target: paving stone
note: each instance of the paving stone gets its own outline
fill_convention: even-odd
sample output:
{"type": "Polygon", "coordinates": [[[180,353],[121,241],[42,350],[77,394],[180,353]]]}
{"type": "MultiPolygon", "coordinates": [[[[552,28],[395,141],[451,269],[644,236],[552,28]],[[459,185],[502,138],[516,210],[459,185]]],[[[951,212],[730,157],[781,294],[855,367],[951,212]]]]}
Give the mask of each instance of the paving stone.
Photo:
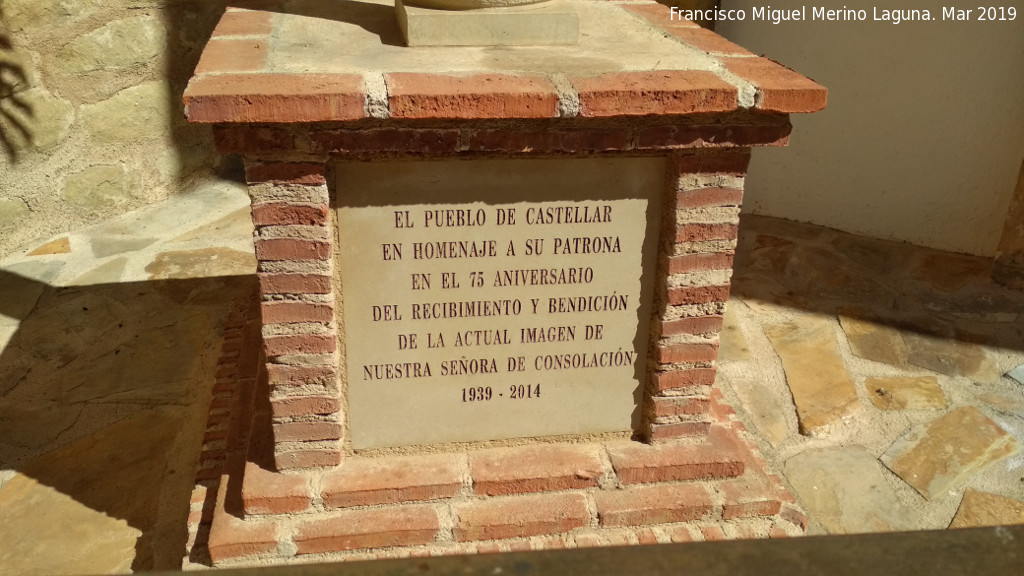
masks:
{"type": "Polygon", "coordinates": [[[121,280],[128,261],[127,257],[122,256],[109,261],[79,276],[67,284],[76,286],[109,283],[114,283],[121,280]]]}
{"type": "Polygon", "coordinates": [[[801,433],[811,435],[859,409],[855,385],[840,356],[832,326],[827,320],[809,316],[793,322],[783,324],[765,325],[764,331],[782,360],[786,375],[786,379],[795,401],[801,433]]]}
{"type": "Polygon", "coordinates": [[[739,397],[742,407],[756,428],[769,442],[772,446],[777,447],[781,445],[789,435],[790,428],[785,415],[793,413],[794,408],[787,398],[782,398],[768,389],[760,382],[753,378],[741,377],[735,378],[729,377],[726,381],[735,394],[739,397]]]}
{"type": "Polygon", "coordinates": [[[903,336],[907,346],[909,363],[950,376],[963,376],[981,383],[992,383],[1000,377],[996,364],[983,347],[977,344],[911,332],[904,332],[903,336]]]}
{"type": "Polygon", "coordinates": [[[1024,502],[994,494],[978,491],[967,488],[956,514],[949,525],[950,529],[990,526],[1024,524],[1024,502]]]}
{"type": "Polygon", "coordinates": [[[1024,363],[1008,371],[1005,375],[1020,384],[1024,384],[1024,363]]]}
{"type": "Polygon", "coordinates": [[[24,278],[46,284],[52,282],[63,268],[66,263],[59,261],[30,261],[9,265],[4,268],[7,272],[12,272],[24,278]]]}
{"type": "Polygon", "coordinates": [[[841,313],[839,320],[854,354],[862,358],[898,367],[905,367],[907,363],[907,347],[900,332],[894,328],[841,313]]]}
{"type": "Polygon", "coordinates": [[[902,505],[893,490],[888,484],[875,457],[860,446],[805,450],[785,462],[785,475],[812,517],[818,520],[830,534],[840,534],[899,531],[913,526],[913,513],[902,505]]]}
{"type": "Polygon", "coordinates": [[[839,233],[829,242],[838,254],[856,264],[868,269],[872,272],[881,275],[888,274],[901,269],[905,265],[907,258],[907,251],[903,249],[895,242],[864,237],[846,233],[839,233]]]}
{"type": "MultiPolygon", "coordinates": [[[[52,573],[101,573],[126,572],[129,568],[142,569],[153,564],[154,529],[160,514],[162,492],[176,485],[183,488],[181,497],[189,491],[177,478],[187,479],[187,465],[181,470],[168,461],[167,454],[182,426],[180,414],[174,407],[144,412],[44,455],[28,463],[20,470],[28,482],[9,481],[0,492],[0,533],[5,545],[1,549],[14,551],[52,568],[52,573]],[[24,544],[9,546],[12,538],[24,544]],[[5,492],[17,488],[5,498],[5,492]]],[[[29,570],[15,573],[49,573],[34,563],[29,570]]],[[[38,433],[54,437],[54,430],[37,429],[38,433]]],[[[34,427],[33,421],[24,421],[23,426],[34,427]]]]}
{"type": "Polygon", "coordinates": [[[751,355],[746,339],[742,331],[735,308],[736,303],[731,303],[727,306],[723,319],[723,325],[719,336],[720,342],[717,361],[724,362],[749,360],[751,355]]]}
{"type": "Polygon", "coordinates": [[[248,253],[220,247],[193,250],[160,252],[145,269],[150,275],[150,280],[168,279],[201,278],[215,276],[242,275],[254,274],[256,270],[256,261],[254,253],[248,253]]]}
{"type": "Polygon", "coordinates": [[[92,238],[90,242],[93,254],[97,258],[105,258],[111,256],[140,250],[156,242],[158,238],[131,236],[114,236],[110,237],[103,236],[92,238]]]}
{"type": "Polygon", "coordinates": [[[987,277],[991,264],[989,260],[978,257],[956,254],[935,252],[927,254],[923,257],[914,269],[914,273],[927,281],[937,289],[949,292],[957,290],[963,287],[973,280],[987,277]]]}
{"type": "Polygon", "coordinates": [[[105,574],[130,572],[135,553],[135,546],[141,532],[125,521],[96,510],[42,481],[19,474],[0,488],[0,539],[4,544],[0,549],[0,565],[7,574],[105,574]]]}
{"type": "Polygon", "coordinates": [[[943,495],[948,491],[961,485],[986,466],[1016,452],[1020,448],[1014,439],[976,407],[967,406],[952,411],[934,421],[914,427],[902,437],[898,438],[880,458],[886,466],[928,499],[943,495]]]}
{"type": "Polygon", "coordinates": [[[884,410],[931,410],[944,409],[948,407],[948,402],[943,391],[935,377],[931,376],[917,377],[866,378],[864,386],[870,399],[877,408],[884,410]]]}
{"type": "Polygon", "coordinates": [[[978,395],[976,398],[1000,412],[1012,414],[1020,414],[1024,415],[1024,399],[1019,397],[1015,398],[1003,394],[993,393],[984,393],[978,395]]]}
{"type": "Polygon", "coordinates": [[[249,239],[253,233],[253,226],[250,208],[245,207],[212,222],[191,230],[169,241],[175,243],[198,240],[213,243],[234,243],[238,238],[249,239]]]}
{"type": "Polygon", "coordinates": [[[46,288],[46,284],[21,275],[13,265],[0,270],[0,324],[4,324],[5,317],[16,320],[24,319],[32,310],[46,288]]]}
{"type": "Polygon", "coordinates": [[[28,256],[36,256],[71,253],[71,247],[69,238],[65,236],[48,242],[41,245],[32,251],[28,253],[28,256]]]}

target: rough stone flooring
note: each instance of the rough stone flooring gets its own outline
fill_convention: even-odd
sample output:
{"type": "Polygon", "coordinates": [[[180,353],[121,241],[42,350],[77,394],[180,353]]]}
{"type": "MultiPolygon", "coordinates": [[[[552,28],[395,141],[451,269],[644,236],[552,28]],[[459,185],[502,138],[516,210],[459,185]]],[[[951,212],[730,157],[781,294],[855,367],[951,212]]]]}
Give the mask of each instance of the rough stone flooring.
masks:
{"type": "Polygon", "coordinates": [[[254,298],[255,271],[247,193],[242,185],[211,182],[190,195],[41,243],[0,263],[0,574],[97,574],[180,567],[185,544],[189,501],[226,319],[232,309],[254,298]]]}
{"type": "MultiPolygon", "coordinates": [[[[811,516],[811,534],[924,529],[1024,520],[1024,384],[1024,294],[1001,290],[987,281],[988,261],[745,215],[721,356],[719,385],[755,437],[775,470],[782,473],[811,516]]],[[[254,296],[254,269],[247,195],[240,185],[217,182],[171,201],[39,244],[0,261],[0,543],[0,574],[95,574],[179,567],[185,545],[190,493],[226,321],[254,296]]]]}
{"type": "Polygon", "coordinates": [[[753,433],[771,467],[783,475],[811,518],[810,534],[896,531],[1024,522],[1024,372],[1024,293],[1003,289],[989,281],[989,260],[860,237],[825,228],[747,215],[742,219],[732,292],[723,331],[717,385],[753,433]]]}

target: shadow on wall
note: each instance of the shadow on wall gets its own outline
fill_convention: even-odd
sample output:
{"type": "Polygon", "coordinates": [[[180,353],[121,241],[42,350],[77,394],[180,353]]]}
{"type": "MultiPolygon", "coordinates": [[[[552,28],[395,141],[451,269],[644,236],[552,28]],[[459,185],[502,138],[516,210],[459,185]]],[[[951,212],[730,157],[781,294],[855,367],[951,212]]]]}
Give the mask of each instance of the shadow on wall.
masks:
{"type": "Polygon", "coordinates": [[[186,524],[198,446],[201,442],[219,358],[222,333],[231,311],[255,298],[255,276],[238,276],[57,287],[0,269],[0,335],[10,317],[20,322],[5,348],[0,349],[0,469],[18,472],[0,489],[0,540],[0,573],[66,573],[73,566],[75,572],[104,573],[125,571],[133,548],[132,570],[177,569],[185,552],[186,524]],[[60,555],[49,548],[60,543],[60,555]]]}
{"type": "Polygon", "coordinates": [[[22,66],[8,58],[13,49],[13,44],[6,28],[3,0],[0,0],[0,147],[10,162],[15,163],[18,158],[18,150],[12,141],[14,137],[29,139],[31,135],[26,118],[30,119],[33,114],[32,107],[17,92],[27,86],[27,74],[22,66]]]}

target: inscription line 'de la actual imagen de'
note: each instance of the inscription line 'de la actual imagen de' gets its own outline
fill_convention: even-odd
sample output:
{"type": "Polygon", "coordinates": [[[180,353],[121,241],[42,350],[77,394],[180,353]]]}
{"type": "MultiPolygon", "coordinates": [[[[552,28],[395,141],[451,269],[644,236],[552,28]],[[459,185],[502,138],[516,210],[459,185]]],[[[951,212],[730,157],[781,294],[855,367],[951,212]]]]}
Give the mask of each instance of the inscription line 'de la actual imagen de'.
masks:
{"type": "MultiPolygon", "coordinates": [[[[641,285],[653,222],[648,211],[661,182],[623,182],[637,167],[594,182],[582,182],[571,161],[539,161],[546,164],[523,189],[507,182],[503,191],[479,171],[459,175],[459,163],[403,162],[401,182],[339,175],[339,224],[351,435],[354,448],[630,430],[645,351],[646,318],[650,308],[641,285]],[[488,202],[476,201],[458,189],[475,183],[488,202]],[[379,200],[375,203],[345,197],[344,185],[379,200]],[[527,201],[515,202],[522,190],[532,190],[527,201]],[[545,188],[549,198],[533,199],[545,188]]],[[[536,161],[500,161],[528,174],[536,161]]],[[[616,167],[601,166],[598,176],[616,167]]],[[[646,262],[649,277],[654,264],[646,262]]]]}

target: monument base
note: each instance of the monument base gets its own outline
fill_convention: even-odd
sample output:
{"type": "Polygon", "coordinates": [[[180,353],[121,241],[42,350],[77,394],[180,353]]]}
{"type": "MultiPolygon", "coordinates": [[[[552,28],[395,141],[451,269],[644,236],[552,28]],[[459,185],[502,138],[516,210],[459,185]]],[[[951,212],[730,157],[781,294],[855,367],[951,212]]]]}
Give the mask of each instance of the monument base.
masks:
{"type": "Polygon", "coordinates": [[[222,372],[211,412],[189,519],[189,541],[183,569],[289,563],[323,562],[730,539],[797,536],[805,532],[808,520],[791,495],[754,449],[741,422],[716,389],[711,396],[712,425],[707,436],[650,445],[622,437],[579,442],[522,443],[516,446],[398,455],[350,456],[333,468],[284,473],[274,471],[266,376],[255,374],[263,362],[236,354],[259,336],[259,311],[252,306],[249,317],[228,328],[222,372]]]}
{"type": "Polygon", "coordinates": [[[444,10],[407,6],[400,0],[396,0],[395,5],[399,25],[408,46],[524,46],[577,45],[579,36],[578,15],[571,5],[555,1],[532,5],[468,10],[444,10]]]}

